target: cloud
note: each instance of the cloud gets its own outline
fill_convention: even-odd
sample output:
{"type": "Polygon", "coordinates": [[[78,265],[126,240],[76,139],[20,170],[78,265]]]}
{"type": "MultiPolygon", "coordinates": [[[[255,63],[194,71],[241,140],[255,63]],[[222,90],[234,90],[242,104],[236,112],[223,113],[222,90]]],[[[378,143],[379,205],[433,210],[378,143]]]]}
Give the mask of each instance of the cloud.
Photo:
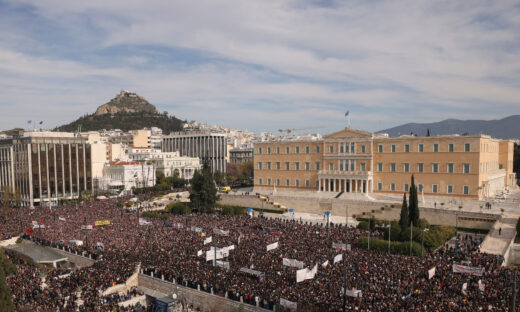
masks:
{"type": "MultiPolygon", "coordinates": [[[[200,119],[233,127],[245,125],[256,131],[284,128],[286,124],[311,125],[322,122],[332,128],[345,126],[340,113],[350,108],[358,124],[370,130],[407,122],[435,121],[431,118],[484,118],[514,114],[520,103],[520,8],[515,1],[428,2],[414,1],[330,1],[319,4],[315,1],[166,1],[108,1],[9,0],[4,3],[4,11],[9,18],[0,32],[6,40],[0,43],[0,89],[5,97],[0,100],[0,107],[12,101],[28,106],[35,102],[44,107],[43,114],[51,108],[66,108],[67,116],[48,115],[57,124],[70,120],[109,100],[121,88],[136,91],[164,110],[186,119],[200,119]],[[54,30],[43,40],[38,39],[38,28],[54,30]],[[67,103],[76,103],[76,115],[67,103]],[[29,46],[20,46],[21,38],[25,38],[29,46]]],[[[25,119],[12,118],[1,122],[10,126],[25,119]]]]}

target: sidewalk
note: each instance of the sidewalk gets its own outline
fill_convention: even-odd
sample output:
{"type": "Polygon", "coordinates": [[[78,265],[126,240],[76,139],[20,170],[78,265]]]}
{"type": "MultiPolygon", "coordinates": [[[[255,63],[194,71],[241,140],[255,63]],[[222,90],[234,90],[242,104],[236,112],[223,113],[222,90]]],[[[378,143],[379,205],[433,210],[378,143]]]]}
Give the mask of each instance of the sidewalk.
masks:
{"type": "Polygon", "coordinates": [[[481,245],[480,252],[485,253],[499,255],[504,255],[512,240],[514,240],[516,232],[516,228],[517,216],[509,215],[503,215],[493,226],[481,245]],[[499,236],[499,231],[500,227],[502,230],[499,236]]]}

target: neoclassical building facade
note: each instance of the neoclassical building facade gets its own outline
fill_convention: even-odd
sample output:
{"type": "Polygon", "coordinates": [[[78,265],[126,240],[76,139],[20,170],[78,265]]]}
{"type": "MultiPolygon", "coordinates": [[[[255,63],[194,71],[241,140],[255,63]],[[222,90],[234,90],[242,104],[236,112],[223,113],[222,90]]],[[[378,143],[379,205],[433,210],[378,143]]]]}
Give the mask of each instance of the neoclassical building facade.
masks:
{"type": "Polygon", "coordinates": [[[254,162],[255,190],[266,191],[277,189],[312,190],[323,192],[344,192],[401,194],[409,191],[411,175],[414,175],[419,192],[425,195],[474,198],[481,199],[494,196],[508,188],[516,187],[515,176],[512,170],[513,162],[513,141],[495,139],[485,135],[448,135],[423,137],[408,135],[392,138],[384,135],[347,128],[321,137],[282,137],[266,141],[254,142],[254,162]]]}

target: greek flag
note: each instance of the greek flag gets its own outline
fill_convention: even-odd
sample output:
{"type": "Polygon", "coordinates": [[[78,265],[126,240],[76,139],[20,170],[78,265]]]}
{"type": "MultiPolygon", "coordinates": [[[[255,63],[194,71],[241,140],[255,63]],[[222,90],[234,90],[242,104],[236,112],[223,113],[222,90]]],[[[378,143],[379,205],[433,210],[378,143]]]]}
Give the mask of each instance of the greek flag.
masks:
{"type": "Polygon", "coordinates": [[[346,117],[349,115],[349,111],[347,110],[345,114],[345,118],[346,117]]]}
{"type": "Polygon", "coordinates": [[[27,123],[30,124],[32,123],[32,120],[28,120],[27,123]]]}

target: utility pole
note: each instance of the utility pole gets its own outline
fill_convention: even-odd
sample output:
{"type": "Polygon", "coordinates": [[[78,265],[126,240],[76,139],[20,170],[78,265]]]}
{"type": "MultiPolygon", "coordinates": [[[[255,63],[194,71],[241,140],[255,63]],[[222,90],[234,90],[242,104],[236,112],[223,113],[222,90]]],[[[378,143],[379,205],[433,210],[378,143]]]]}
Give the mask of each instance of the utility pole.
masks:
{"type": "MultiPolygon", "coordinates": [[[[346,258],[343,262],[345,265],[344,285],[343,294],[343,312],[346,312],[346,298],[347,282],[348,266],[348,262],[346,258]]],[[[348,250],[348,204],[346,207],[346,216],[345,235],[345,246],[347,252],[348,250]]]]}
{"type": "Polygon", "coordinates": [[[410,231],[410,257],[412,254],[412,242],[413,230],[412,232],[413,228],[413,222],[411,222],[410,231]]]}
{"type": "Polygon", "coordinates": [[[148,225],[149,234],[150,246],[150,257],[152,265],[153,265],[153,251],[152,236],[151,225],[148,225]]]}
{"type": "Polygon", "coordinates": [[[40,239],[41,239],[41,224],[42,226],[41,222],[42,218],[41,220],[41,205],[38,209],[39,214],[38,227],[40,239]]]}
{"type": "Polygon", "coordinates": [[[391,251],[391,221],[389,221],[389,225],[388,238],[388,252],[390,255],[391,251]]]}
{"type": "Polygon", "coordinates": [[[86,217],[84,217],[84,221],[85,233],[85,245],[88,249],[88,237],[87,224],[86,217]]]}
{"type": "Polygon", "coordinates": [[[424,247],[424,220],[422,220],[422,235],[421,250],[421,257],[423,257],[424,253],[423,255],[424,247]]]}

